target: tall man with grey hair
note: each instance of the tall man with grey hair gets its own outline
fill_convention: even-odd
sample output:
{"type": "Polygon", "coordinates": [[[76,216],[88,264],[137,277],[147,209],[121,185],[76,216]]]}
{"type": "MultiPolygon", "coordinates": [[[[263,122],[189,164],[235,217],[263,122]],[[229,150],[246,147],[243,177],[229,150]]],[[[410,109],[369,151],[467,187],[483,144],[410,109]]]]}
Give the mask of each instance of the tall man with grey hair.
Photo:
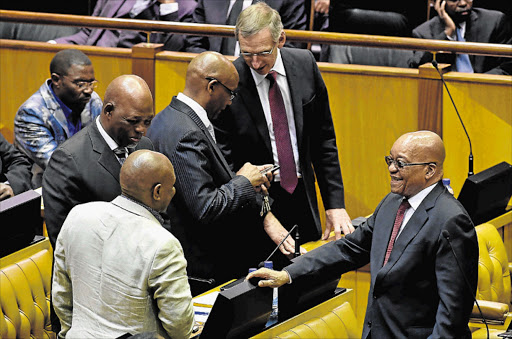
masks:
{"type": "Polygon", "coordinates": [[[226,157],[236,171],[246,162],[257,163],[272,163],[280,165],[280,170],[269,190],[270,195],[274,200],[272,211],[287,229],[299,225],[301,242],[317,240],[321,237],[321,226],[315,187],[315,175],[318,182],[326,212],[326,228],[323,238],[327,238],[333,229],[339,239],[342,230],[346,235],[354,230],[345,208],[344,192],[334,128],[329,106],[327,90],[311,51],[284,47],[286,39],[279,13],[264,3],[257,3],[244,10],[237,19],[236,34],[242,54],[234,63],[239,74],[238,95],[229,107],[214,120],[217,138],[226,157]]]}

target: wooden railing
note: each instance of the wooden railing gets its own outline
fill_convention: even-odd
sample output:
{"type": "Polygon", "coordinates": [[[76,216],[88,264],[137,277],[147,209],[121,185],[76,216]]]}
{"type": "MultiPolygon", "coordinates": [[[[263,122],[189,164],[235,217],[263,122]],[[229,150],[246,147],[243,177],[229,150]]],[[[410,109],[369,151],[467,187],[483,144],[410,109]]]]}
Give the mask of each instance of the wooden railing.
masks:
{"type": "MultiPolygon", "coordinates": [[[[452,52],[478,55],[499,56],[512,58],[512,46],[501,44],[479,43],[435,40],[397,37],[325,32],[293,30],[285,30],[288,40],[310,43],[329,44],[338,44],[358,46],[389,48],[411,50],[419,50],[435,52],[452,52]]],[[[133,30],[147,32],[161,32],[210,36],[234,36],[234,26],[173,22],[153,21],[149,20],[127,19],[72,15],[43,13],[18,11],[0,10],[0,21],[85,27],[110,29],[133,30]]]]}

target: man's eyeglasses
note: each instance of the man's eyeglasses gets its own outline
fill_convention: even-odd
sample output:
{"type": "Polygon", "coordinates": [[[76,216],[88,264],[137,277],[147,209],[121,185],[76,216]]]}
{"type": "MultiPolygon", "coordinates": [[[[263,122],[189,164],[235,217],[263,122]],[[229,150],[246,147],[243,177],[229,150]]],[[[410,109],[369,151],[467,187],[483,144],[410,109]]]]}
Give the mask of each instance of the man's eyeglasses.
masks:
{"type": "MultiPolygon", "coordinates": [[[[459,4],[457,3],[460,3],[461,0],[447,0],[447,2],[455,3],[459,4]]],[[[465,0],[466,3],[471,3],[474,1],[472,0],[465,0]]]]}
{"type": "MultiPolygon", "coordinates": [[[[95,80],[88,81],[84,80],[75,80],[71,82],[80,89],[90,88],[95,89],[97,86],[99,81],[95,80]]],[[[69,78],[69,77],[65,75],[61,75],[64,77],[69,78]]]]}
{"type": "Polygon", "coordinates": [[[275,46],[270,50],[257,53],[252,53],[240,51],[240,55],[241,55],[244,57],[250,58],[251,57],[263,57],[268,56],[272,54],[276,46],[275,46]]]}
{"type": "Polygon", "coordinates": [[[435,164],[437,163],[435,162],[431,162],[411,163],[407,163],[401,160],[396,160],[394,159],[390,156],[385,156],[385,161],[388,166],[388,167],[393,163],[397,169],[401,169],[408,166],[422,165],[435,164]]]}
{"type": "Polygon", "coordinates": [[[217,79],[213,77],[205,77],[206,80],[211,81],[215,81],[221,85],[227,90],[230,95],[230,101],[233,101],[236,96],[237,96],[237,92],[233,91],[230,89],[217,79]]]}

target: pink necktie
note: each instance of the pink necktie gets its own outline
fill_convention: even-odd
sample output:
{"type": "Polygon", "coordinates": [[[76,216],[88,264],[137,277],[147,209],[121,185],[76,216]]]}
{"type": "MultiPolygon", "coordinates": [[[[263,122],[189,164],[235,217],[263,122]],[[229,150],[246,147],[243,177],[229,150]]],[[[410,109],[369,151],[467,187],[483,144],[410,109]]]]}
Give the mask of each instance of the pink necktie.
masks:
{"type": "Polygon", "coordinates": [[[385,266],[389,258],[394,245],[395,240],[397,236],[401,225],[403,221],[405,212],[410,206],[410,205],[406,199],[404,199],[399,207],[395,220],[391,236],[388,245],[384,261],[383,266],[385,266]]]}
{"type": "Polygon", "coordinates": [[[297,185],[298,180],[291,142],[287,117],[284,102],[278,85],[276,81],[277,72],[271,71],[266,77],[270,80],[269,95],[269,99],[271,114],[280,169],[281,187],[291,194],[293,193],[297,185]]]}

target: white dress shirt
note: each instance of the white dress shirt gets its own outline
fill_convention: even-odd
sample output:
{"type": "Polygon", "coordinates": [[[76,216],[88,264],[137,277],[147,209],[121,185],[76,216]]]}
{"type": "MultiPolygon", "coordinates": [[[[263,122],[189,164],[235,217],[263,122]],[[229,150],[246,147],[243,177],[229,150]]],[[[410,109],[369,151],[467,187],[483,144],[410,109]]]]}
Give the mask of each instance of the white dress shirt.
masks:
{"type": "Polygon", "coordinates": [[[177,99],[178,99],[189,106],[196,113],[207,129],[215,142],[216,142],[213,125],[210,121],[204,108],[194,100],[191,98],[180,92],[179,94],[178,92],[177,99]]]}
{"type": "Polygon", "coordinates": [[[397,235],[396,239],[397,239],[416,210],[424,199],[434,188],[437,183],[436,183],[426,188],[425,188],[412,197],[408,199],[410,206],[405,212],[403,221],[398,234],[397,235]]]}

